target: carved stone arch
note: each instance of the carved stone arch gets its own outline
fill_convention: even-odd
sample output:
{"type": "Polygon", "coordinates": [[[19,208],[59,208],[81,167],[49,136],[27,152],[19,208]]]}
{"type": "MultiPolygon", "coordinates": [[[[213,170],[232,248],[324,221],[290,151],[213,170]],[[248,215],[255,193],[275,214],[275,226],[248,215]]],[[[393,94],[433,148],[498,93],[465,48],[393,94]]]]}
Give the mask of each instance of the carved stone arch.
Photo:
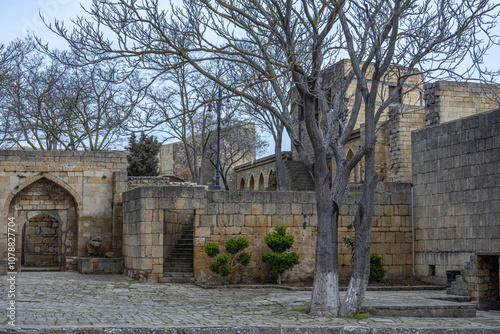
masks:
{"type": "Polygon", "coordinates": [[[252,174],[250,178],[249,185],[249,189],[250,191],[255,190],[255,182],[253,174],[252,174]]]}
{"type": "Polygon", "coordinates": [[[243,176],[241,179],[240,186],[240,190],[245,190],[245,180],[243,176]]]}
{"type": "Polygon", "coordinates": [[[14,197],[24,189],[36,182],[44,178],[56,184],[65,190],[70,194],[71,194],[76,203],[78,215],[81,216],[83,207],[83,203],[82,200],[76,191],[64,181],[50,174],[46,173],[42,175],[40,174],[29,177],[13,191],[7,196],[4,207],[4,212],[9,212],[10,203],[14,197]]]}

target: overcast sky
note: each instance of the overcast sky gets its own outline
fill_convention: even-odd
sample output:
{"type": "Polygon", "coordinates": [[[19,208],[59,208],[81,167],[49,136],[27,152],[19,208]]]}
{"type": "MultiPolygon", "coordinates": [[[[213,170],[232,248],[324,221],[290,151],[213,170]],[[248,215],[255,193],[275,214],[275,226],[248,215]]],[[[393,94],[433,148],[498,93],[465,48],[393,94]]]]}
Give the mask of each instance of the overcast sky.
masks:
{"type": "MultiPolygon", "coordinates": [[[[78,1],[64,0],[21,0],[15,1],[0,0],[2,7],[0,14],[0,43],[6,44],[17,38],[22,38],[27,35],[29,31],[34,33],[41,38],[43,42],[48,42],[51,48],[64,49],[67,45],[65,41],[50,31],[43,23],[40,18],[40,13],[44,16],[47,22],[54,22],[55,19],[65,21],[66,25],[70,25],[69,20],[85,13],[81,7],[80,4],[87,8],[90,7],[92,0],[82,0],[78,1]]],[[[490,51],[486,64],[489,68],[499,68],[498,54],[500,54],[500,47],[490,51]]],[[[274,145],[270,145],[265,155],[272,154],[274,145]]],[[[290,150],[289,138],[288,142],[284,144],[283,150],[290,150]]],[[[495,30],[495,35],[500,35],[500,24],[495,30]]],[[[163,0],[167,4],[168,0],[163,0]]]]}

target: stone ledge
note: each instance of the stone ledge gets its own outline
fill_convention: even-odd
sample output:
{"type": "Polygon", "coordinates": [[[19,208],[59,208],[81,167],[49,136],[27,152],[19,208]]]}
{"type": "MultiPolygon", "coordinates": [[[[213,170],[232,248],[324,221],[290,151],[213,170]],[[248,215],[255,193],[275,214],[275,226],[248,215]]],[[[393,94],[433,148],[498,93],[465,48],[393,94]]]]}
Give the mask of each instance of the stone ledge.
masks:
{"type": "Polygon", "coordinates": [[[85,274],[122,274],[124,269],[124,258],[108,258],[86,257],[79,257],[78,260],[78,272],[85,274]]]}
{"type": "MultiPolygon", "coordinates": [[[[302,287],[292,286],[273,284],[237,284],[223,285],[209,284],[195,283],[195,285],[205,289],[273,289],[280,289],[294,291],[312,291],[312,287],[302,287]]],[[[367,291],[414,291],[437,290],[446,290],[446,286],[436,285],[424,285],[420,286],[368,286],[367,291]]],[[[339,287],[339,291],[347,291],[347,287],[339,287]]],[[[460,300],[463,301],[470,301],[468,300],[460,300]]]]}
{"type": "Polygon", "coordinates": [[[61,327],[55,328],[33,327],[22,329],[8,329],[4,330],[0,328],[0,333],[37,334],[64,334],[62,333],[77,334],[89,333],[96,334],[114,334],[118,333],[129,334],[144,334],[148,333],[163,334],[210,334],[214,333],[231,334],[295,334],[299,333],[316,334],[352,334],[356,333],[363,334],[460,334],[489,334],[498,333],[498,329],[493,327],[487,328],[477,328],[473,327],[463,328],[431,327],[378,327],[356,326],[344,326],[288,327],[266,326],[260,326],[258,327],[179,327],[175,328],[169,327],[136,327],[132,328],[114,327],[98,328],[100,327],[61,327]]]}

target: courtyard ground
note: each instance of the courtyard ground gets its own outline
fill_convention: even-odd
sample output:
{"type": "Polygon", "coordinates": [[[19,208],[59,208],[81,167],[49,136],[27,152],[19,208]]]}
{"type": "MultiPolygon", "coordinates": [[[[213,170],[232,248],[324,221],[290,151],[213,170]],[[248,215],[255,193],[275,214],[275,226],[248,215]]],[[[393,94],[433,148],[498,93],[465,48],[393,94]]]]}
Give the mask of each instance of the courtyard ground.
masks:
{"type": "MultiPolygon", "coordinates": [[[[16,275],[16,327],[9,325],[6,313],[9,304],[7,277],[1,276],[0,305],[1,313],[0,332],[33,333],[146,333],[150,332],[161,333],[217,332],[264,333],[413,333],[500,333],[500,311],[477,311],[477,317],[440,318],[389,316],[373,316],[360,320],[344,318],[316,317],[305,314],[304,310],[312,292],[303,290],[289,290],[270,288],[206,289],[189,284],[138,283],[123,275],[83,275],[73,272],[23,272],[16,275]]],[[[363,305],[366,310],[381,308],[399,310],[410,309],[416,305],[423,309],[455,307],[471,308],[471,303],[446,301],[442,299],[448,297],[443,290],[425,291],[368,291],[363,305]]]]}

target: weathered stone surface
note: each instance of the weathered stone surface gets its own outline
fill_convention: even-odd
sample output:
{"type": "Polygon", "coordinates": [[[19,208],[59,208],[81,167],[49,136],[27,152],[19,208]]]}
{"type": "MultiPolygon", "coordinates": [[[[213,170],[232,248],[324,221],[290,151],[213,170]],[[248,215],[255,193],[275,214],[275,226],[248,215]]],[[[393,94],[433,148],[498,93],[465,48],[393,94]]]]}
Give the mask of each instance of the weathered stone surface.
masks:
{"type": "MultiPolygon", "coordinates": [[[[446,281],[446,271],[462,271],[462,280],[470,284],[457,283],[452,285],[452,292],[480,298],[480,304],[499,300],[498,277],[500,250],[498,245],[500,226],[499,186],[500,156],[498,152],[500,145],[500,110],[497,109],[413,132],[412,137],[414,163],[414,206],[416,229],[415,240],[416,251],[417,275],[432,281],[442,283],[446,281]],[[414,157],[424,156],[423,162],[414,157]],[[448,158],[446,151],[453,157],[453,161],[448,158]],[[431,161],[424,162],[427,155],[431,161]],[[430,268],[433,274],[428,277],[430,268]],[[493,291],[489,295],[486,291],[493,291]]],[[[463,91],[467,86],[456,85],[459,91],[463,91]]],[[[478,108],[484,108],[478,101],[478,108]]],[[[437,90],[441,83],[436,83],[437,90]]]]}

